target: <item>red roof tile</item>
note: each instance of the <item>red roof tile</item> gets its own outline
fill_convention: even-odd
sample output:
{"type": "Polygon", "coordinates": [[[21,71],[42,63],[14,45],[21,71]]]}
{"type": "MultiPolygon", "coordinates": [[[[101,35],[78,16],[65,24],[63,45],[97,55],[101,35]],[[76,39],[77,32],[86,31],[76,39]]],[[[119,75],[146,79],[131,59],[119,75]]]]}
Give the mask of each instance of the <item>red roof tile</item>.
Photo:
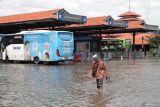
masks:
{"type": "Polygon", "coordinates": [[[129,21],[138,21],[142,19],[136,18],[121,18],[117,20],[129,21]]]}
{"type": "Polygon", "coordinates": [[[130,16],[135,16],[140,17],[142,16],[138,14],[130,11],[123,13],[117,16],[121,17],[130,16]]]}
{"type": "MultiPolygon", "coordinates": [[[[144,37],[143,44],[149,44],[149,41],[148,41],[150,37],[154,36],[154,34],[148,33],[143,33],[141,34],[137,34],[135,38],[135,45],[142,45],[142,37],[144,37]]],[[[121,33],[123,34],[118,34],[110,35],[111,37],[109,38],[120,39],[131,39],[132,43],[133,41],[133,35],[129,33],[121,33]]],[[[104,38],[108,38],[110,36],[108,35],[102,34],[103,39],[104,38]]]]}
{"type": "Polygon", "coordinates": [[[39,20],[51,18],[56,18],[56,15],[53,14],[56,13],[60,10],[62,9],[56,9],[54,10],[42,11],[38,12],[34,12],[30,13],[20,14],[8,16],[4,16],[0,17],[0,23],[4,23],[19,22],[33,20],[39,20]]]}
{"type": "Polygon", "coordinates": [[[138,14],[130,11],[127,12],[120,15],[118,16],[122,18],[118,19],[119,20],[129,21],[128,22],[128,29],[139,28],[144,28],[143,24],[142,26],[141,23],[142,19],[136,17],[138,17],[142,16],[138,14]],[[130,17],[125,17],[125,16],[129,16],[130,17]]]}
{"type": "MultiPolygon", "coordinates": [[[[147,33],[143,33],[141,34],[137,34],[135,38],[135,44],[137,45],[141,45],[142,43],[142,37],[144,37],[143,44],[149,44],[149,40],[148,42],[149,38],[150,37],[154,35],[154,34],[147,33]]],[[[124,33],[126,34],[121,34],[121,37],[119,34],[119,37],[116,38],[123,39],[131,39],[133,42],[133,38],[132,34],[128,33],[124,33]]],[[[133,43],[132,42],[132,44],[133,44],[133,43]]]]}
{"type": "Polygon", "coordinates": [[[144,26],[140,24],[140,21],[129,21],[128,24],[128,29],[139,28],[144,28],[144,26]]]}

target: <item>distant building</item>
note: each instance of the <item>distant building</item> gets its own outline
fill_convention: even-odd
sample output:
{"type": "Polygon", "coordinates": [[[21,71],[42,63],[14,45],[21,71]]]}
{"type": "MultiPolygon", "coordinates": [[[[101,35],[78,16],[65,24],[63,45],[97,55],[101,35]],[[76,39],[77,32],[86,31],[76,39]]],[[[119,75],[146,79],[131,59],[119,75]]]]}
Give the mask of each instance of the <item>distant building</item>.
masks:
{"type": "MultiPolygon", "coordinates": [[[[127,12],[126,12],[122,14],[119,15],[120,18],[117,20],[126,21],[128,22],[128,28],[126,29],[141,28],[146,24],[145,20],[144,20],[140,18],[142,16],[138,14],[130,11],[129,11],[127,12]]],[[[149,50],[149,43],[148,39],[154,35],[154,33],[149,32],[147,33],[141,33],[136,35],[135,40],[136,49],[137,49],[143,48],[143,44],[145,48],[147,50],[149,50]]],[[[119,35],[115,37],[119,39],[131,39],[132,42],[133,40],[132,41],[133,36],[132,38],[133,35],[130,33],[120,33],[122,34],[117,34],[119,35]]]]}

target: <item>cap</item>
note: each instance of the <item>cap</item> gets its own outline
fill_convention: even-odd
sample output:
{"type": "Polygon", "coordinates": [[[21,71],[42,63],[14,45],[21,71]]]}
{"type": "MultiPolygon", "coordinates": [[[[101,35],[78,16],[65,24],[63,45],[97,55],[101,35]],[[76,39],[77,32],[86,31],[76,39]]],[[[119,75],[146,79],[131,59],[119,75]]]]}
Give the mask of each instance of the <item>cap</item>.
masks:
{"type": "Polygon", "coordinates": [[[98,59],[98,55],[96,54],[92,56],[92,59],[98,59]]]}

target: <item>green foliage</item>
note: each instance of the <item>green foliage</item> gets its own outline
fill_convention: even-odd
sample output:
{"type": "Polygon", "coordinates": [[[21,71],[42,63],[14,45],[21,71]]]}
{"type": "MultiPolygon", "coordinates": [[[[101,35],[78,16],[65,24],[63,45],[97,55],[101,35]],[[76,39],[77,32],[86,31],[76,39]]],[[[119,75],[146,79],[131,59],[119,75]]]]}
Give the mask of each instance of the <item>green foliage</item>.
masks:
{"type": "Polygon", "coordinates": [[[157,34],[153,37],[149,38],[149,41],[151,48],[158,48],[158,47],[160,43],[160,35],[158,34],[157,34]]]}
{"type": "Polygon", "coordinates": [[[156,56],[156,55],[160,56],[160,48],[159,50],[160,44],[160,34],[156,34],[154,37],[150,38],[149,37],[150,49],[149,51],[150,55],[156,56]]]}
{"type": "Polygon", "coordinates": [[[156,54],[154,55],[158,54],[157,49],[155,48],[151,48],[149,51],[150,56],[151,55],[153,55],[156,54]]]}

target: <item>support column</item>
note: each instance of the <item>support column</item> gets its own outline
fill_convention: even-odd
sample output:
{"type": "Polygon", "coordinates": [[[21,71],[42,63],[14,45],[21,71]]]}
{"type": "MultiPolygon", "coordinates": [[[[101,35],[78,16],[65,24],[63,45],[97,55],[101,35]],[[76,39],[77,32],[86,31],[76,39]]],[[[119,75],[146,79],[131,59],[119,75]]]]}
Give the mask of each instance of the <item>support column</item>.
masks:
{"type": "Polygon", "coordinates": [[[133,50],[132,48],[133,55],[133,60],[137,59],[136,58],[136,54],[135,45],[135,40],[136,32],[134,32],[132,33],[133,37],[133,50]]]}
{"type": "Polygon", "coordinates": [[[102,42],[101,44],[102,39],[102,35],[101,32],[102,34],[101,30],[99,30],[100,34],[99,35],[100,38],[99,43],[99,48],[100,50],[99,51],[101,52],[101,48],[102,42]]]}
{"type": "Polygon", "coordinates": [[[133,49],[131,50],[135,51],[135,39],[136,33],[135,32],[131,35],[133,35],[133,49]]]}

